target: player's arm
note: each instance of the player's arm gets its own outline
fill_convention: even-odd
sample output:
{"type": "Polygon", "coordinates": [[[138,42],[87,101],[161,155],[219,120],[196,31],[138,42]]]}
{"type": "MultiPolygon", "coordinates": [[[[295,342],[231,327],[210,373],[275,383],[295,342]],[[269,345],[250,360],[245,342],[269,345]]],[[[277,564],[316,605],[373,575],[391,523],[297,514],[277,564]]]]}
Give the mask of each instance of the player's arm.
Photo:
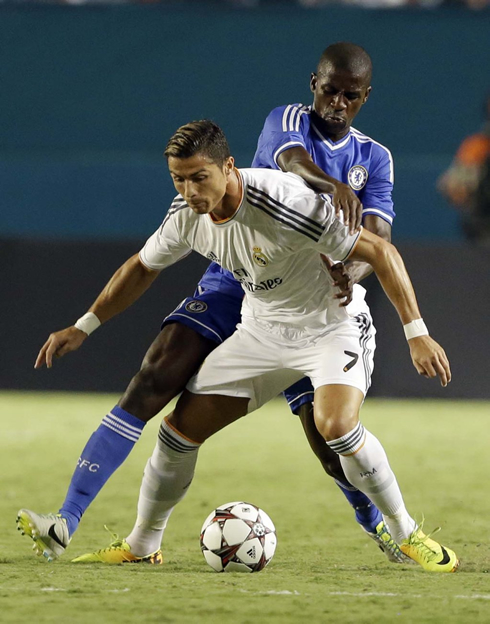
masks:
{"type": "MultiPolygon", "coordinates": [[[[392,226],[384,219],[375,215],[368,214],[364,217],[363,224],[363,228],[375,234],[387,242],[391,242],[391,238],[392,226]]],[[[358,283],[372,273],[373,267],[368,263],[350,258],[345,263],[345,267],[352,279],[353,283],[358,283]]]]}
{"type": "MultiPolygon", "coordinates": [[[[85,325],[90,328],[90,322],[95,323],[94,327],[108,320],[126,309],[140,297],[149,287],[158,275],[159,271],[148,268],[140,261],[138,253],[127,260],[113,275],[88,311],[88,317],[89,325],[85,325]]],[[[41,349],[35,363],[35,368],[39,368],[44,364],[51,369],[53,357],[61,357],[67,353],[78,349],[87,337],[90,330],[84,331],[74,325],[51,334],[41,349]]]]}
{"type": "Polygon", "coordinates": [[[443,348],[424,331],[424,326],[410,279],[400,255],[394,246],[368,231],[363,229],[350,256],[353,260],[360,260],[371,264],[386,294],[397,311],[405,329],[413,363],[418,373],[429,378],[439,376],[442,386],[446,386],[452,378],[449,363],[443,348]]]}
{"type": "Polygon", "coordinates": [[[303,146],[296,146],[285,150],[278,155],[277,162],[283,171],[294,173],[304,179],[316,192],[334,195],[332,200],[337,216],[342,210],[344,217],[344,221],[352,233],[360,226],[362,217],[362,204],[356,195],[349,186],[328,175],[314,163],[308,151],[303,146]]]}

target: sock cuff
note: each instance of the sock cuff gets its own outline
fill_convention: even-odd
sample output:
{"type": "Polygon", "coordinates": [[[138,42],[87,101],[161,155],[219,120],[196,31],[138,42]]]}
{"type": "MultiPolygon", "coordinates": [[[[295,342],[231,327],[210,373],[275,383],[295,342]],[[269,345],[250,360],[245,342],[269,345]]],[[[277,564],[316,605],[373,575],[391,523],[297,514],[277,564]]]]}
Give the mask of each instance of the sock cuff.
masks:
{"type": "Polygon", "coordinates": [[[145,422],[130,414],[118,406],[116,405],[103,419],[101,424],[111,430],[117,433],[123,437],[132,441],[133,442],[137,442],[141,435],[143,429],[146,423],[145,422]]]}
{"type": "Polygon", "coordinates": [[[364,426],[359,421],[357,425],[352,431],[337,439],[327,442],[330,448],[339,455],[347,456],[352,455],[359,451],[363,447],[366,438],[366,434],[364,426]]]}
{"type": "Polygon", "coordinates": [[[158,437],[161,443],[173,450],[180,453],[185,453],[197,450],[200,446],[200,444],[193,441],[183,435],[172,425],[165,418],[161,424],[159,430],[158,437]]]}

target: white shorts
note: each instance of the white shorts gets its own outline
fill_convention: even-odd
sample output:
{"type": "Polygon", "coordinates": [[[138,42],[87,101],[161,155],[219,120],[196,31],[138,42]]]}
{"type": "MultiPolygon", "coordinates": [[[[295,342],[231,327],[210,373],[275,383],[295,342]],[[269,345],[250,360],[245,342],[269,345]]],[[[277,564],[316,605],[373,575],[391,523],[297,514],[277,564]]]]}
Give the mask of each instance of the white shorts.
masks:
{"type": "Polygon", "coordinates": [[[315,389],[323,385],[338,384],[356,387],[365,395],[370,385],[372,372],[374,367],[375,333],[368,307],[366,305],[362,312],[336,325],[329,331],[321,336],[298,339],[290,330],[281,335],[279,341],[277,331],[272,334],[268,333],[258,324],[239,324],[236,332],[215,349],[205,360],[200,370],[187,384],[187,390],[197,394],[214,394],[249,398],[248,413],[257,409],[304,376],[309,377],[315,389]]]}

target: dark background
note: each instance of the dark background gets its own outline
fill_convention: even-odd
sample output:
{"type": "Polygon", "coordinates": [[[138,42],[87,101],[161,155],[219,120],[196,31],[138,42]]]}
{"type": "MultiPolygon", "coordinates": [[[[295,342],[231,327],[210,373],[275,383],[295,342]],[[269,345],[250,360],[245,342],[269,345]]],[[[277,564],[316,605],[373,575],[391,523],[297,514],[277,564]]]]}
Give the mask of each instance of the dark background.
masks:
{"type": "Polygon", "coordinates": [[[378,349],[372,394],[379,396],[489,397],[488,368],[490,281],[490,251],[471,248],[461,237],[457,216],[435,191],[435,180],[449,163],[461,140],[481,126],[483,100],[490,87],[490,15],[457,9],[432,11],[369,11],[340,7],[306,11],[298,7],[267,6],[250,11],[209,5],[205,2],[188,6],[0,6],[0,342],[3,352],[0,368],[0,387],[26,389],[123,390],[159,327],[160,319],[192,291],[207,262],[195,256],[166,271],[139,303],[86,341],[80,354],[72,354],[48,372],[31,369],[37,352],[49,332],[69,325],[86,310],[114,270],[143,244],[146,237],[159,225],[174,194],[162,155],[166,140],[179,125],[195,118],[211,117],[224,128],[239,166],[249,166],[263,121],[272,107],[291,102],[311,103],[308,80],[324,47],[338,40],[350,40],[365,46],[374,59],[373,93],[354,126],[392,149],[395,162],[395,209],[394,240],[404,256],[414,282],[424,316],[434,337],[443,343],[453,364],[454,380],[446,390],[418,376],[412,368],[400,323],[376,282],[370,285],[370,301],[378,334],[378,349]]]}

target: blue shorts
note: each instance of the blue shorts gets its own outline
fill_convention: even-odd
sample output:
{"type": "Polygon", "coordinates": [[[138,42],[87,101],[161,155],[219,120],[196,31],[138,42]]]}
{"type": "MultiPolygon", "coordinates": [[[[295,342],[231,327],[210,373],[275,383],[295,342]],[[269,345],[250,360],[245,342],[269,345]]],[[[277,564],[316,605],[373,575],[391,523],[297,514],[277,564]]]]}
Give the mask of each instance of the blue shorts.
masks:
{"type": "MultiPolygon", "coordinates": [[[[216,345],[220,344],[234,333],[237,325],[241,320],[241,307],[243,298],[233,297],[214,290],[204,290],[199,286],[193,296],[183,300],[175,310],[163,320],[162,329],[165,325],[176,322],[189,327],[202,336],[216,343],[216,345]]],[[[293,413],[297,414],[300,406],[308,402],[313,402],[314,390],[309,378],[303,378],[285,391],[284,395],[293,413]]]]}
{"type": "Polygon", "coordinates": [[[308,377],[304,377],[298,381],[283,392],[286,399],[293,414],[298,415],[299,408],[306,403],[313,403],[314,395],[314,390],[311,382],[308,377]]]}
{"type": "Polygon", "coordinates": [[[243,298],[232,297],[213,290],[204,290],[198,287],[193,296],[183,300],[172,313],[163,320],[162,327],[170,323],[177,322],[187,326],[206,338],[220,344],[234,333],[237,325],[241,320],[241,307],[243,298]]]}

